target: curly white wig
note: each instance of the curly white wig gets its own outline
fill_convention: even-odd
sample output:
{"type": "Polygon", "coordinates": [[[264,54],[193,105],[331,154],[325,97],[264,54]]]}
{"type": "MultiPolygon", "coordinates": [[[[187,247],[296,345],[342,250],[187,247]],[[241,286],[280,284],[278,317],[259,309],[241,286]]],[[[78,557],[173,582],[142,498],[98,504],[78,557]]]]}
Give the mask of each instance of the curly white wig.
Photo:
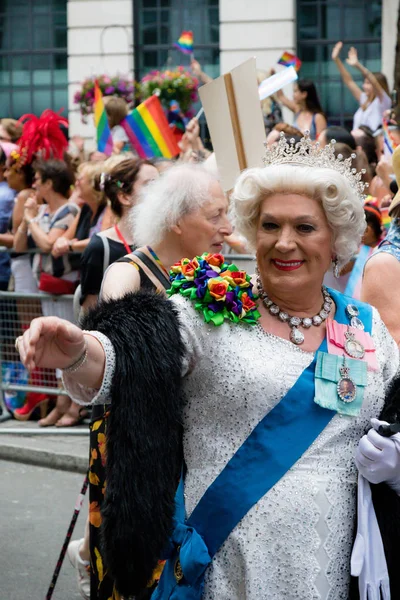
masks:
{"type": "Polygon", "coordinates": [[[252,249],[256,250],[256,235],[261,202],[269,196],[276,194],[299,194],[315,199],[321,203],[329,224],[333,232],[333,246],[332,250],[336,256],[340,265],[346,264],[357,252],[361,239],[366,227],[363,205],[360,198],[343,175],[329,168],[316,168],[291,165],[273,165],[262,168],[254,168],[244,171],[238,179],[231,196],[231,207],[232,217],[237,231],[247,239],[252,249]]]}
{"type": "Polygon", "coordinates": [[[162,241],[165,236],[179,221],[184,215],[196,211],[204,204],[212,199],[210,187],[213,183],[219,183],[217,178],[207,166],[196,164],[179,164],[165,171],[161,176],[148,184],[142,191],[138,203],[131,211],[131,223],[135,243],[140,246],[147,244],[151,246],[156,245],[162,241]]]}

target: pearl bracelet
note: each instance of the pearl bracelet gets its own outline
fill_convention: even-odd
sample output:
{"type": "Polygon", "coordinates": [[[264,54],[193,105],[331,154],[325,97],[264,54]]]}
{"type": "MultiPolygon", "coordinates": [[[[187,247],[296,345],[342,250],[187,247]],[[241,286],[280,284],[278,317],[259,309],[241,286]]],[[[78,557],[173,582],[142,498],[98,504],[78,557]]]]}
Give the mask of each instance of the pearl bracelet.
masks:
{"type": "Polygon", "coordinates": [[[88,345],[85,337],[85,347],[83,352],[76,361],[69,366],[63,369],[62,368],[63,373],[72,373],[76,371],[87,361],[88,353],[88,345]]]}

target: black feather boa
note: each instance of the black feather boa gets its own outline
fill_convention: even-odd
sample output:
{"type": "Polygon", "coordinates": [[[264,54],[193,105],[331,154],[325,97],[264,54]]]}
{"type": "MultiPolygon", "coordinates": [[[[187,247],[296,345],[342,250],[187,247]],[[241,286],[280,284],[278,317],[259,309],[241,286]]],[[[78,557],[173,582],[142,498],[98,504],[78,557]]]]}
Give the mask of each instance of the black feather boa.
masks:
{"type": "Polygon", "coordinates": [[[181,370],[183,351],[177,314],[172,303],[155,293],[140,292],[128,294],[119,300],[103,301],[84,318],[81,325],[83,329],[100,331],[110,339],[116,352],[116,366],[112,386],[110,414],[107,429],[107,482],[102,514],[102,551],[105,565],[114,578],[117,590],[124,596],[137,595],[148,583],[171,533],[175,494],[182,461],[181,432],[181,370]]]}

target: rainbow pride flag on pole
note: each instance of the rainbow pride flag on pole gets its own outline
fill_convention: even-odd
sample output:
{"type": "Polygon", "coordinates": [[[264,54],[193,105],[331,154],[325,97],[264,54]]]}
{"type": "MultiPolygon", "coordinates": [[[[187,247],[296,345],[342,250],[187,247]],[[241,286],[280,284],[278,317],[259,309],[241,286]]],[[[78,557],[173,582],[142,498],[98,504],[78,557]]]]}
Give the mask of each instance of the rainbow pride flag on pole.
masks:
{"type": "Polygon", "coordinates": [[[121,123],[127,135],[132,146],[140,158],[145,158],[162,157],[171,158],[177,155],[180,151],[175,140],[160,102],[157,96],[153,95],[142,103],[129,114],[121,123]]]}
{"type": "Polygon", "coordinates": [[[182,52],[186,54],[193,54],[193,32],[191,31],[183,31],[180,37],[177,42],[174,43],[174,46],[180,50],[182,52]]]}
{"type": "Polygon", "coordinates": [[[299,70],[302,64],[302,61],[295,55],[288,52],[284,52],[278,62],[278,64],[280,64],[286,67],[293,66],[297,72],[299,70]]]}
{"type": "Polygon", "coordinates": [[[111,133],[101,91],[97,81],[96,80],[94,90],[94,116],[97,133],[97,145],[98,151],[103,152],[109,156],[112,154],[113,148],[113,142],[111,133]]]}

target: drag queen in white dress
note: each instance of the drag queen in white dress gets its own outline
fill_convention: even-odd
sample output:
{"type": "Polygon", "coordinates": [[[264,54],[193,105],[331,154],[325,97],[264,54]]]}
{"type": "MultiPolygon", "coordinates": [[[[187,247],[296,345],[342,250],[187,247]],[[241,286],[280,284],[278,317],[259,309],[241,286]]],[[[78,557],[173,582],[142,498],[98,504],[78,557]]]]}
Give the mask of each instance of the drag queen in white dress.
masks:
{"type": "MultiPolygon", "coordinates": [[[[399,413],[386,394],[399,369],[399,351],[375,309],[322,287],[323,276],[332,263],[340,268],[356,250],[365,227],[361,198],[362,187],[349,165],[334,159],[332,147],[320,151],[304,139],[295,151],[282,139],[277,148],[267,151],[265,168],[250,169],[241,175],[231,196],[236,227],[256,250],[258,270],[250,285],[245,273],[227,267],[220,255],[205,255],[173,266],[171,301],[157,300],[162,318],[159,322],[149,296],[106,301],[85,323],[86,332],[57,320],[37,319],[18,344],[24,364],[65,368],[64,380],[70,395],[79,402],[108,403],[115,418],[122,397],[124,414],[134,411],[123,426],[119,412],[118,442],[109,428],[109,478],[103,515],[107,521],[105,533],[106,559],[116,578],[116,589],[126,596],[138,592],[138,574],[125,563],[122,575],[114,557],[123,562],[115,513],[129,520],[132,509],[137,522],[129,524],[134,546],[142,551],[157,533],[144,537],[140,531],[154,527],[146,512],[155,492],[150,490],[154,473],[148,459],[139,456],[144,447],[167,468],[176,455],[173,418],[163,431],[170,444],[165,461],[158,443],[169,396],[179,394],[175,363],[163,364],[176,352],[183,379],[184,401],[181,408],[173,406],[177,428],[183,423],[183,478],[186,521],[172,520],[170,503],[176,488],[176,481],[157,507],[167,515],[166,529],[173,543],[154,599],[257,600],[335,600],[353,598],[395,598],[398,589],[392,581],[390,558],[378,506],[370,500],[369,480],[390,497],[390,519],[398,504],[400,456],[398,434],[391,436],[384,422],[375,420],[367,436],[371,418],[385,417],[392,422],[399,413]],[[203,535],[202,523],[196,531],[196,510],[208,492],[228,470],[260,424],[270,418],[281,405],[286,407],[261,441],[249,449],[242,471],[231,471],[230,486],[210,514],[216,529],[247,490],[275,470],[279,472],[265,493],[255,497],[231,531],[211,550],[213,531],[203,535]],[[324,422],[294,459],[286,461],[286,456],[322,415],[324,422]],[[142,468],[148,469],[149,491],[128,488],[129,458],[135,463],[130,474],[139,482],[142,468]],[[364,507],[358,517],[358,543],[353,550],[358,478],[364,507]],[[299,408],[307,391],[310,395],[310,418],[299,408]],[[176,349],[170,324],[179,324],[180,346],[176,349]],[[351,571],[359,577],[358,590],[350,592],[351,571]],[[154,377],[160,377],[158,401],[152,397],[154,377]],[[263,443],[267,447],[264,465],[259,463],[258,450],[263,443]],[[130,495],[123,510],[119,508],[118,494],[130,495]],[[147,313],[155,328],[138,323],[147,313]],[[131,333],[137,331],[141,340],[142,356],[131,333]],[[141,382],[138,371],[146,370],[147,386],[141,382]],[[291,389],[299,390],[286,406],[291,389]],[[124,484],[117,483],[119,467],[124,484]],[[236,479],[238,498],[232,494],[236,479]],[[260,295],[256,305],[252,289],[260,295]],[[130,444],[138,446],[130,457],[130,444]],[[142,425],[148,417],[152,427],[142,425]],[[312,368],[312,377],[302,377],[312,368]],[[367,527],[363,511],[368,511],[367,527]],[[153,426],[156,439],[150,438],[153,426]]],[[[157,540],[163,548],[166,538],[157,540]]]]}

